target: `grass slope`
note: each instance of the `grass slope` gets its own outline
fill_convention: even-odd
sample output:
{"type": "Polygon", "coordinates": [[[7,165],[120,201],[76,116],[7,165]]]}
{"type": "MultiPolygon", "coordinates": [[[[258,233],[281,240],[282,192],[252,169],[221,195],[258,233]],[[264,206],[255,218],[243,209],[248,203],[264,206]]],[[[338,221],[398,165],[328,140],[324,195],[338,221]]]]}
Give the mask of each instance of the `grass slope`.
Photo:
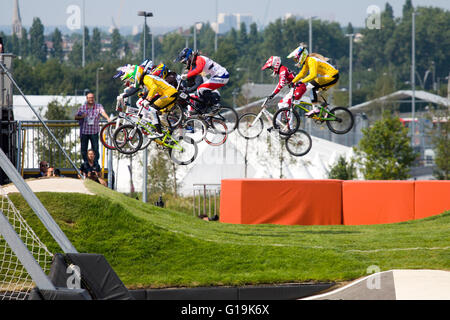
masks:
{"type": "MultiPolygon", "coordinates": [[[[204,221],[188,214],[159,208],[135,200],[91,182],[87,181],[86,186],[97,195],[57,193],[37,193],[38,197],[67,235],[79,252],[99,253],[104,255],[122,280],[130,288],[188,286],[234,285],[317,281],[336,281],[351,280],[365,275],[368,266],[377,265],[381,270],[398,269],[431,269],[450,270],[450,212],[426,219],[395,224],[366,226],[288,226],[266,225],[235,225],[204,221]]],[[[50,235],[46,233],[24,200],[18,194],[10,196],[19,209],[35,227],[37,233],[53,253],[61,251],[50,235]]]]}

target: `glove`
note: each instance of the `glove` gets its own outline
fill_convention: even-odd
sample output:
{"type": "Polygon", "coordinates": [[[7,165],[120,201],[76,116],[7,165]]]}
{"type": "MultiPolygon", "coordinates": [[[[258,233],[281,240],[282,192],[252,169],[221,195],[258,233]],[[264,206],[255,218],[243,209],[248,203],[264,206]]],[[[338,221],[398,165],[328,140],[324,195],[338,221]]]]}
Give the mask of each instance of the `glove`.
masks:
{"type": "Polygon", "coordinates": [[[187,80],[188,76],[187,78],[187,73],[183,73],[181,76],[181,80],[183,81],[187,80]]]}
{"type": "Polygon", "coordinates": [[[124,97],[123,99],[124,93],[123,93],[121,94],[116,98],[118,102],[121,102],[119,103],[124,104],[124,97]]]}
{"type": "Polygon", "coordinates": [[[150,105],[150,102],[149,101],[145,99],[142,103],[142,106],[146,109],[148,110],[150,105]]]}

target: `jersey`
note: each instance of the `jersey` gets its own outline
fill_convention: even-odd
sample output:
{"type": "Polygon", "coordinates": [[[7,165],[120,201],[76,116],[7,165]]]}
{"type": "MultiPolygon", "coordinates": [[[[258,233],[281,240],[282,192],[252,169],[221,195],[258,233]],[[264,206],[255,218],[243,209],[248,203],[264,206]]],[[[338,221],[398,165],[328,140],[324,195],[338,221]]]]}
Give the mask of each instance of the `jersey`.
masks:
{"type": "Polygon", "coordinates": [[[166,97],[170,97],[176,94],[177,92],[176,88],[175,88],[163,79],[156,76],[150,75],[145,75],[143,81],[144,86],[146,87],[148,91],[147,96],[147,100],[151,100],[156,94],[160,95],[162,98],[166,97]]]}
{"type": "Polygon", "coordinates": [[[283,65],[281,65],[279,72],[279,81],[277,86],[274,91],[273,90],[272,96],[274,96],[280,92],[282,88],[291,83],[294,78],[294,74],[288,68],[283,65]]]}
{"type": "Polygon", "coordinates": [[[293,80],[292,82],[295,83],[299,81],[305,84],[317,78],[324,77],[332,77],[339,73],[337,69],[327,62],[314,57],[309,56],[306,60],[302,69],[299,73],[293,80]]]}
{"type": "Polygon", "coordinates": [[[220,76],[228,74],[228,71],[223,67],[211,59],[207,57],[203,56],[197,56],[195,63],[193,65],[187,75],[188,78],[192,77],[196,75],[204,73],[205,75],[209,75],[212,77],[216,76],[220,76]]]}

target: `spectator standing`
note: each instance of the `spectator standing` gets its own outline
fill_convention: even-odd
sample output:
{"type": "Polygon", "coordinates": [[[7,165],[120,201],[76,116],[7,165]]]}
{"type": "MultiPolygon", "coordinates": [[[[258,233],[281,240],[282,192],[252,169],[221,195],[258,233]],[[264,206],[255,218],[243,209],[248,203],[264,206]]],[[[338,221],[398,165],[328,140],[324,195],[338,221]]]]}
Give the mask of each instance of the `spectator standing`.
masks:
{"type": "Polygon", "coordinates": [[[109,123],[110,119],[104,109],[102,105],[95,103],[95,98],[93,93],[89,92],[86,96],[86,103],[79,108],[74,120],[79,120],[80,126],[81,154],[82,154],[83,161],[85,164],[88,160],[87,152],[89,141],[91,142],[91,147],[95,152],[95,158],[94,162],[98,162],[99,156],[99,146],[98,142],[99,138],[99,126],[100,116],[103,116],[109,123]]]}
{"type": "Polygon", "coordinates": [[[3,40],[1,36],[0,39],[0,54],[2,54],[4,50],[3,47],[3,40]]]}

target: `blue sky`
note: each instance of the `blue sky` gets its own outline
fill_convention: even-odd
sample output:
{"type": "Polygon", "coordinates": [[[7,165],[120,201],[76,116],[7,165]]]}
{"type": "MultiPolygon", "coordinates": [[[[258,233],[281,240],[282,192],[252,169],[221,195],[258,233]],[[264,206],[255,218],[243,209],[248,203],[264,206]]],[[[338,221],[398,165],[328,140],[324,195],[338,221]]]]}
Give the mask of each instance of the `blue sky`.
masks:
{"type": "MultiPolygon", "coordinates": [[[[143,25],[143,18],[136,15],[139,10],[153,11],[154,17],[148,19],[148,24],[163,27],[189,26],[198,21],[215,21],[216,3],[218,4],[218,13],[244,13],[253,15],[253,20],[258,23],[267,23],[283,16],[287,13],[291,13],[305,17],[316,16],[324,20],[335,21],[345,26],[350,22],[355,26],[363,26],[367,15],[366,10],[371,5],[376,5],[383,9],[387,0],[323,0],[317,1],[291,0],[193,0],[189,2],[185,0],[170,0],[162,1],[140,0],[85,0],[86,26],[110,26],[113,17],[119,26],[143,25]]],[[[20,8],[23,24],[28,26],[32,24],[33,17],[39,17],[44,25],[65,25],[69,16],[66,12],[68,5],[82,5],[83,0],[19,0],[20,8]]],[[[0,25],[11,25],[13,0],[0,0],[0,25]]],[[[414,6],[430,6],[439,7],[450,10],[450,0],[413,0],[414,6]]],[[[405,0],[390,0],[389,2],[394,9],[395,16],[400,16],[405,0]]]]}

